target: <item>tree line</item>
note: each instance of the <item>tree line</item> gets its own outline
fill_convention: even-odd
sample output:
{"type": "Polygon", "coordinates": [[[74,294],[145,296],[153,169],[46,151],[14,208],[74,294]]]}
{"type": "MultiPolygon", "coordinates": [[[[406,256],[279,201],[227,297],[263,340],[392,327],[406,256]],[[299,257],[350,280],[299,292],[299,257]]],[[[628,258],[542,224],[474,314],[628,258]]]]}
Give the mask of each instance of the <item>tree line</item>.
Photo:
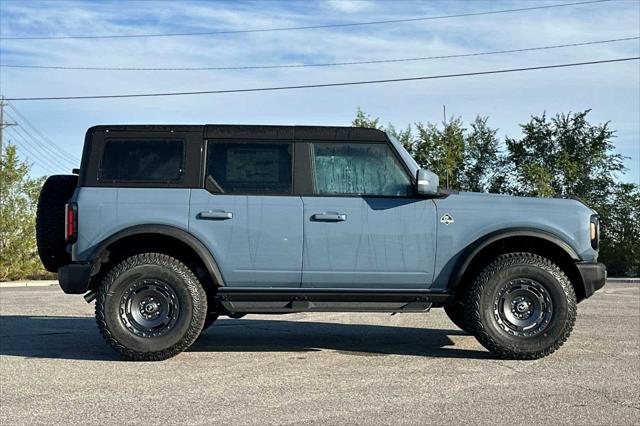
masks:
{"type": "Polygon", "coordinates": [[[490,127],[488,117],[479,115],[467,126],[460,117],[453,117],[441,123],[418,122],[401,129],[389,124],[385,126],[377,119],[359,109],[352,125],[385,130],[394,135],[412,155],[421,167],[430,169],[439,175],[441,186],[460,191],[486,192],[524,196],[549,197],[576,197],[598,212],[601,222],[600,261],[605,263],[611,276],[640,276],[640,188],[637,184],[618,181],[625,170],[622,156],[614,151],[615,131],[610,128],[609,123],[593,124],[588,121],[590,110],[574,113],[532,116],[528,122],[520,125],[522,134],[518,137],[505,137],[502,141],[497,135],[498,129],[490,127]]]}

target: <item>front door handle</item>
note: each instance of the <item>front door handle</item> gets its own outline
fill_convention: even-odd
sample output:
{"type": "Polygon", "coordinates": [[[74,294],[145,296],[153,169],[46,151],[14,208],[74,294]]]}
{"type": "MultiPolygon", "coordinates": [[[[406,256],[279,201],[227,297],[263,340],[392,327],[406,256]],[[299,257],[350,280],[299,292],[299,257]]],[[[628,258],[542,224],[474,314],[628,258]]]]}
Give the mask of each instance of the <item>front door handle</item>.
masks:
{"type": "Polygon", "coordinates": [[[233,218],[233,213],[221,210],[217,210],[213,211],[204,211],[199,213],[196,217],[197,219],[208,220],[227,220],[233,218]]]}
{"type": "Polygon", "coordinates": [[[333,212],[325,212],[321,213],[317,213],[311,216],[312,220],[316,221],[333,222],[337,222],[346,221],[347,217],[346,214],[342,214],[333,212]]]}

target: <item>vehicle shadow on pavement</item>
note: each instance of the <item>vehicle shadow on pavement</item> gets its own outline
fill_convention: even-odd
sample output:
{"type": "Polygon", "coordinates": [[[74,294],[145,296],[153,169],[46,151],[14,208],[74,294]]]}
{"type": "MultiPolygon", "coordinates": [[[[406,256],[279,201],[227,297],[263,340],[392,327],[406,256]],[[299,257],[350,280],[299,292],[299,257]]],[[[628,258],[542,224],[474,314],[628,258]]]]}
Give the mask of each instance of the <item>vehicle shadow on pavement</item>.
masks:
{"type": "MultiPolygon", "coordinates": [[[[479,350],[456,348],[450,336],[464,336],[464,332],[458,330],[360,324],[346,324],[281,320],[243,320],[221,319],[203,333],[188,351],[197,352],[306,352],[324,350],[334,350],[343,354],[362,356],[404,355],[451,358],[470,358],[491,359],[490,353],[479,350]]],[[[66,317],[9,315],[0,317],[0,355],[17,356],[35,358],[49,358],[103,361],[121,361],[120,356],[107,345],[100,335],[94,319],[90,317],[66,317]]]]}
{"type": "Polygon", "coordinates": [[[94,318],[88,317],[32,316],[7,315],[0,317],[0,355],[6,355],[39,358],[52,358],[86,360],[121,360],[120,356],[105,343],[99,332],[94,318]]]}
{"type": "Polygon", "coordinates": [[[280,320],[253,320],[244,318],[239,320],[227,319],[219,320],[203,333],[188,351],[209,352],[302,352],[325,350],[334,350],[344,354],[364,356],[397,355],[405,355],[450,358],[471,358],[488,359],[493,358],[489,352],[472,349],[462,349],[456,347],[450,336],[467,336],[462,330],[422,328],[365,324],[350,324],[280,320]]]}

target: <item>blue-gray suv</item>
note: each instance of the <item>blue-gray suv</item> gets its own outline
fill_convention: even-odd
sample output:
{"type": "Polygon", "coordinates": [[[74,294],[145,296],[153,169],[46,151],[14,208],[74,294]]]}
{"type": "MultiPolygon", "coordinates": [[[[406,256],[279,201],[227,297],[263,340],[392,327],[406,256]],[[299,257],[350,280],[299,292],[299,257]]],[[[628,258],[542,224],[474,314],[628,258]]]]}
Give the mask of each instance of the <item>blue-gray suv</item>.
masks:
{"type": "Polygon", "coordinates": [[[57,272],[64,293],[83,294],[88,302],[95,300],[96,323],[107,342],[129,360],[159,360],[169,358],[188,348],[220,315],[238,318],[248,313],[275,314],[312,311],[387,312],[424,312],[442,306],[452,321],[500,358],[533,359],[551,354],[566,341],[575,323],[577,304],[605,285],[606,268],[598,262],[599,224],[597,214],[578,200],[529,198],[448,191],[439,187],[437,175],[421,168],[394,137],[379,130],[345,127],[205,125],[94,126],[86,134],[81,166],[73,175],[50,176],[40,194],[36,226],[39,255],[47,270],[57,272]]]}

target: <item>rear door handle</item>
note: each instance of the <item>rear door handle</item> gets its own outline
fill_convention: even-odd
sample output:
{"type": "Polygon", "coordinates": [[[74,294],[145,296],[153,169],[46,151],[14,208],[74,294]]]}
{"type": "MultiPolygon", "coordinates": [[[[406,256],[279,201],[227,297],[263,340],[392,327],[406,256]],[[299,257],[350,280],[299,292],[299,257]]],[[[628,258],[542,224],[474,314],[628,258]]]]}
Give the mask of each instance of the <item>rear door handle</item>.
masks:
{"type": "Polygon", "coordinates": [[[325,212],[321,213],[317,213],[311,216],[312,220],[316,221],[333,222],[337,222],[346,221],[347,218],[346,214],[343,214],[331,212],[325,212]]]}
{"type": "Polygon", "coordinates": [[[204,211],[199,213],[196,217],[197,219],[206,220],[227,220],[233,218],[233,213],[220,210],[213,211],[204,211]]]}

